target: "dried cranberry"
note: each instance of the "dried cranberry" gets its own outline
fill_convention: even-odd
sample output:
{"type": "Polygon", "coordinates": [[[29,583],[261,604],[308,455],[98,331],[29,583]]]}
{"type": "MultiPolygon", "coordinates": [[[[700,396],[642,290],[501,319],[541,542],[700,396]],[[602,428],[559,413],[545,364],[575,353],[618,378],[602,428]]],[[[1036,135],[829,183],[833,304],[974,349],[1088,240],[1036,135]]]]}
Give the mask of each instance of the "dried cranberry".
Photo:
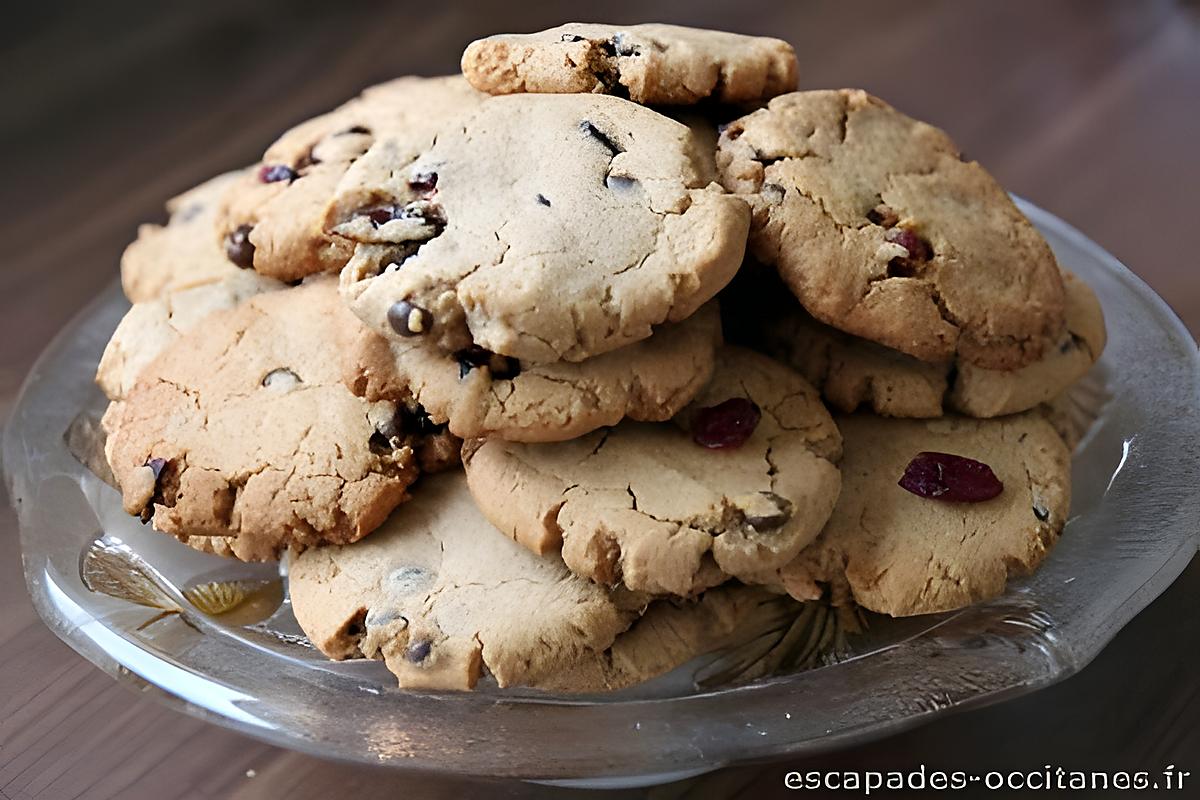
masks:
{"type": "Polygon", "coordinates": [[[253,266],[255,245],[248,239],[253,227],[247,224],[240,226],[226,236],[225,241],[225,252],[230,261],[241,268],[249,268],[253,266]]]}
{"type": "Polygon", "coordinates": [[[363,212],[375,226],[380,226],[400,216],[400,208],[396,206],[380,206],[363,212]]]}
{"type": "Polygon", "coordinates": [[[1003,490],[1003,484],[988,465],[966,457],[938,452],[921,452],[908,464],[898,485],[910,492],[921,497],[949,502],[982,502],[998,496],[1003,490]]]}
{"type": "Polygon", "coordinates": [[[258,179],[263,183],[270,183],[284,181],[291,181],[296,179],[298,175],[291,167],[281,164],[275,164],[273,165],[265,165],[260,168],[258,172],[258,179]]]}
{"type": "Polygon", "coordinates": [[[410,189],[421,194],[429,194],[433,192],[437,186],[438,174],[432,171],[417,172],[408,182],[410,189]]]}
{"type": "Polygon", "coordinates": [[[749,439],[761,418],[761,411],[755,403],[745,398],[732,398],[714,406],[700,409],[695,416],[692,427],[693,440],[701,446],[712,449],[738,448],[749,439]]]}
{"type": "Polygon", "coordinates": [[[885,235],[886,240],[904,247],[908,252],[907,258],[911,260],[924,261],[930,260],[933,254],[931,246],[915,232],[907,228],[890,228],[885,235]]]}

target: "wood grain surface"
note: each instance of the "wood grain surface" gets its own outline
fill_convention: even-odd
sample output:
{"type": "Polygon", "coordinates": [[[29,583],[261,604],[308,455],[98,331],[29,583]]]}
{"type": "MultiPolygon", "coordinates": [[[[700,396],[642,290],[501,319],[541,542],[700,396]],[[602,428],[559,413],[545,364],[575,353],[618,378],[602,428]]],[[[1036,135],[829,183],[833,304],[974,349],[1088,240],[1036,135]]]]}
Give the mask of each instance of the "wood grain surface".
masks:
{"type": "MultiPolygon", "coordinates": [[[[1121,259],[1158,291],[1195,332],[1200,329],[1200,284],[1195,245],[1200,214],[1200,8],[1189,2],[791,2],[608,2],[600,6],[535,2],[477,5],[210,0],[204,3],[74,1],[10,7],[0,31],[0,79],[5,107],[0,129],[0,239],[6,246],[0,273],[0,420],[6,416],[25,373],[47,340],[115,274],[119,254],[140,221],[163,219],[162,200],[218,171],[253,161],[278,132],[377,81],[405,73],[452,72],[467,41],[490,32],[537,29],[579,17],[625,22],[659,20],[780,36],[797,45],[804,87],[861,86],[948,130],[969,155],[991,169],[1004,185],[1073,223],[1121,259]]],[[[8,497],[0,514],[0,799],[215,798],[552,797],[567,792],[514,784],[472,784],[338,765],[280,750],[184,716],[128,691],[75,655],[39,622],[26,596],[8,497]]],[[[1200,628],[1193,608],[1200,591],[1200,562],[1194,562],[1176,584],[1135,621],[1081,674],[1057,686],[1000,706],[954,715],[903,735],[828,756],[736,768],[655,790],[621,792],[617,797],[706,798],[782,796],[785,770],[831,768],[910,769],[919,765],[981,771],[1058,764],[1068,768],[1159,769],[1171,763],[1193,771],[1200,787],[1200,628]]]]}

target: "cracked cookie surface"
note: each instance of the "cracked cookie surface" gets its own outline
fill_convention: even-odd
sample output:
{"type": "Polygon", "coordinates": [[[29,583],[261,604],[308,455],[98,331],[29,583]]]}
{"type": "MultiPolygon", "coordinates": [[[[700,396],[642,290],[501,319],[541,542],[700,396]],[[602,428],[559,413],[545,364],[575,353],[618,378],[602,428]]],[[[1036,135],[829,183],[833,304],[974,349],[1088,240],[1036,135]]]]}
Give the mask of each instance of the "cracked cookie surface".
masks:
{"type": "Polygon", "coordinates": [[[215,233],[228,259],[280,280],[295,280],[314,273],[339,270],[351,256],[354,243],[326,232],[324,224],[329,204],[350,165],[378,142],[388,142],[396,151],[414,156],[431,145],[439,132],[483,98],[459,76],[425,78],[409,76],[364,89],[362,94],[332,111],[295,126],[269,147],[260,164],[247,172],[224,193],[215,233]]]}
{"type": "Polygon", "coordinates": [[[907,117],[861,90],[799,92],[774,98],[768,106],[727,125],[720,138],[717,161],[726,188],[744,195],[755,209],[750,244],[757,258],[774,266],[808,311],[821,322],[927,361],[946,362],[954,358],[988,369],[1014,369],[1040,358],[1045,341],[1062,329],[1064,308],[1062,281],[1051,248],[996,182],[978,163],[963,161],[953,142],[941,130],[907,117]]]}
{"type": "Polygon", "coordinates": [[[166,206],[170,216],[167,225],[145,224],[139,226],[137,239],[125,249],[121,259],[121,280],[125,295],[133,304],[152,300],[167,292],[190,288],[222,279],[240,272],[239,268],[229,261],[216,238],[216,227],[222,199],[227,191],[244,178],[245,172],[230,172],[211,179],[168,201],[166,206]]]}
{"type": "Polygon", "coordinates": [[[739,315],[757,330],[746,332],[762,350],[795,368],[817,387],[830,405],[847,414],[863,407],[883,416],[923,418],[937,417],[952,411],[975,417],[987,418],[1025,411],[1052,400],[1085,375],[1102,353],[1106,340],[1103,313],[1098,299],[1088,286],[1074,275],[1063,273],[1066,301],[1064,329],[1044,343],[1041,357],[1027,365],[1013,370],[989,370],[959,359],[948,363],[925,362],[819,323],[788,297],[765,314],[760,299],[747,294],[736,299],[747,307],[739,315]]]}
{"type": "Polygon", "coordinates": [[[516,95],[486,99],[472,115],[411,164],[381,144],[353,165],[333,206],[332,231],[361,243],[342,274],[343,293],[351,307],[371,328],[388,337],[421,336],[450,353],[476,345],[492,352],[532,362],[579,361],[648,337],[655,325],[687,318],[729,281],[741,262],[750,216],[745,202],[704,181],[704,166],[695,163],[689,128],[635,103],[603,95],[516,95]]]}
{"type": "Polygon", "coordinates": [[[628,593],[615,593],[571,575],[557,558],[538,558],[494,530],[478,512],[460,473],[423,480],[420,494],[394,514],[380,531],[353,546],[313,548],[290,560],[289,581],[294,614],[311,641],[325,654],[336,659],[364,656],[383,659],[404,688],[471,689],[487,668],[501,686],[536,685],[590,654],[605,651],[641,612],[644,602],[628,593]]]}
{"type": "Polygon", "coordinates": [[[245,561],[274,558],[285,547],[354,541],[372,531],[406,495],[406,488],[418,475],[416,447],[424,447],[422,435],[405,430],[402,410],[390,402],[369,403],[351,394],[341,381],[341,335],[360,323],[342,305],[333,278],[316,278],[299,287],[259,294],[231,310],[215,312],[164,349],[141,372],[137,383],[105,412],[106,456],[120,485],[126,511],[152,520],[155,528],[178,537],[225,537],[234,554],[245,561]]]}
{"type": "Polygon", "coordinates": [[[154,298],[135,303],[121,320],[109,341],[98,365],[96,381],[111,401],[122,398],[133,388],[141,371],[160,353],[186,332],[195,328],[210,314],[234,308],[247,299],[263,292],[285,288],[285,284],[246,270],[239,270],[222,279],[185,289],[166,291],[154,298]]]}
{"type": "Polygon", "coordinates": [[[662,24],[623,26],[571,23],[537,33],[495,35],[470,43],[461,60],[462,71],[474,87],[491,94],[534,93],[600,93],[621,95],[642,104],[693,104],[708,98],[727,103],[760,101],[796,89],[797,65],[794,49],[782,40],[662,24]]]}
{"type": "Polygon", "coordinates": [[[559,441],[574,438],[627,417],[639,420],[667,420],[685,406],[709,380],[720,339],[720,319],[715,303],[709,303],[685,320],[660,326],[650,338],[580,362],[524,363],[475,348],[452,354],[445,353],[420,337],[395,337],[388,341],[365,329],[349,347],[346,383],[357,394],[370,400],[414,398],[436,422],[447,422],[450,431],[461,438],[494,437],[511,441],[559,441]]]}
{"type": "Polygon", "coordinates": [[[831,518],[816,541],[781,572],[783,586],[798,600],[816,599],[828,584],[836,601],[851,599],[865,608],[897,617],[951,610],[1000,595],[1010,577],[1030,573],[1043,561],[1063,530],[1070,504],[1070,456],[1066,446],[1040,412],[1033,411],[991,420],[948,417],[937,420],[904,420],[855,415],[836,418],[845,440],[842,464],[843,490],[831,518]],[[964,456],[987,464],[1003,484],[1003,491],[994,499],[976,503],[943,502],[910,493],[896,484],[912,459],[925,450],[964,456]]]}
{"type": "Polygon", "coordinates": [[[522,444],[491,440],[467,443],[463,452],[469,485],[484,514],[502,531],[536,553],[560,552],[572,572],[602,584],[657,594],[688,596],[735,576],[748,583],[765,582],[815,537],[833,509],[839,488],[840,435],[813,388],[798,374],[764,356],[728,346],[719,352],[713,378],[692,403],[668,423],[625,422],[571,441],[547,444],[522,444]],[[755,404],[761,417],[751,430],[741,428],[741,445],[715,449],[698,443],[700,419],[730,401],[755,404]]]}

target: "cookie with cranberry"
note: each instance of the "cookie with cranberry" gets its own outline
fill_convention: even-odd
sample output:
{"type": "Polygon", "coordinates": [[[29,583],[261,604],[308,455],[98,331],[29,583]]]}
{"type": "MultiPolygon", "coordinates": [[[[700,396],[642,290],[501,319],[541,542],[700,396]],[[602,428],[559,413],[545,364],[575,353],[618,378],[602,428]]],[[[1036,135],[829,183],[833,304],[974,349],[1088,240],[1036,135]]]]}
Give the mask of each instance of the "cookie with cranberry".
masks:
{"type": "Polygon", "coordinates": [[[447,422],[450,431],[461,438],[492,437],[513,441],[562,441],[626,419],[664,421],[686,406],[709,379],[721,337],[719,315],[715,303],[710,303],[685,320],[660,326],[649,338],[580,362],[528,363],[475,348],[447,354],[422,337],[395,337],[388,340],[364,328],[348,349],[346,384],[357,394],[370,400],[413,398],[435,422],[447,422]]]}
{"type": "Polygon", "coordinates": [[[343,293],[353,310],[374,330],[389,337],[424,337],[446,352],[475,347],[530,362],[580,361],[646,338],[658,324],[686,319],[731,279],[742,258],[750,215],[745,202],[705,182],[688,127],[640,105],[605,95],[524,95],[487,98],[465,122],[439,137],[436,144],[412,163],[390,145],[379,144],[351,167],[333,206],[331,232],[360,243],[342,276],[343,293]]]}
{"type": "Polygon", "coordinates": [[[285,284],[259,275],[251,270],[237,270],[228,276],[210,283],[183,289],[165,291],[157,297],[135,303],[121,320],[105,348],[97,369],[96,382],[111,400],[121,399],[133,388],[140,373],[160,353],[187,332],[199,326],[209,314],[234,308],[255,295],[284,288],[285,284]]]}
{"type": "Polygon", "coordinates": [[[230,262],[282,280],[293,281],[312,273],[340,270],[352,254],[352,242],[325,232],[324,221],[328,204],[350,165],[377,142],[389,141],[410,158],[429,146],[444,127],[481,97],[459,75],[435,78],[405,77],[372,87],[337,109],[294,127],[268,148],[261,162],[226,192],[216,233],[230,262]]]}
{"type": "Polygon", "coordinates": [[[523,444],[492,440],[467,442],[463,452],[469,485],[484,514],[498,528],[534,552],[545,554],[560,551],[570,571],[601,584],[657,594],[688,596],[734,577],[748,583],[764,582],[816,537],[832,510],[839,491],[840,434],[815,391],[799,374],[765,356],[730,346],[720,351],[712,380],[670,423],[625,422],[571,441],[542,444],[523,444]]]}
{"type": "Polygon", "coordinates": [[[370,403],[354,396],[341,382],[342,335],[359,323],[342,305],[333,278],[322,278],[295,288],[262,293],[229,310],[215,312],[170,344],[141,370],[136,384],[104,413],[105,453],[122,491],[125,510],[153,521],[154,528],[179,537],[228,537],[233,553],[244,561],[274,558],[284,548],[355,541],[379,525],[393,508],[407,498],[406,489],[419,474],[418,453],[427,440],[450,436],[442,431],[416,429],[405,410],[390,402],[370,403]]]}
{"type": "Polygon", "coordinates": [[[1065,526],[1070,503],[1070,455],[1065,444],[1041,413],[1033,411],[986,421],[952,416],[937,420],[903,420],[856,414],[836,419],[844,437],[841,496],[821,535],[781,572],[783,586],[799,600],[817,598],[828,586],[835,599],[897,617],[952,610],[1002,594],[1010,578],[1032,572],[1048,554],[1065,526]]]}
{"type": "Polygon", "coordinates": [[[884,416],[928,418],[952,411],[970,416],[986,418],[1025,411],[1053,399],[1085,375],[1102,353],[1106,340],[1103,314],[1098,298],[1084,282],[1069,273],[1063,273],[1066,296],[1065,325],[1059,333],[1045,342],[1039,359],[1013,370],[989,370],[959,358],[948,363],[926,362],[819,323],[794,302],[769,320],[757,315],[758,340],[763,350],[794,367],[820,389],[827,403],[847,413],[864,407],[884,416]]]}
{"type": "Polygon", "coordinates": [[[501,34],[474,41],[466,48],[461,61],[462,72],[476,89],[492,94],[537,93],[602,93],[623,96],[639,103],[663,105],[693,104],[708,99],[723,103],[757,102],[795,89],[797,81],[797,60],[792,46],[778,39],[661,24],[623,26],[571,23],[533,34],[501,34]]]}
{"type": "Polygon", "coordinates": [[[759,260],[774,266],[807,310],[821,322],[928,362],[948,362],[955,359],[987,369],[1010,370],[1035,362],[1063,328],[1065,300],[1061,277],[1051,248],[996,182],[978,163],[963,160],[954,143],[940,130],[906,116],[861,90],[799,92],[774,98],[768,106],[727,125],[719,140],[718,163],[725,186],[750,200],[754,210],[750,247],[759,260]]]}
{"type": "Polygon", "coordinates": [[[124,293],[133,304],[152,300],[167,292],[190,288],[226,278],[239,272],[239,267],[230,262],[215,236],[222,200],[228,190],[243,179],[244,172],[231,172],[216,177],[168,201],[166,205],[170,218],[166,225],[144,224],[139,227],[137,238],[125,250],[121,260],[121,277],[124,293]]]}

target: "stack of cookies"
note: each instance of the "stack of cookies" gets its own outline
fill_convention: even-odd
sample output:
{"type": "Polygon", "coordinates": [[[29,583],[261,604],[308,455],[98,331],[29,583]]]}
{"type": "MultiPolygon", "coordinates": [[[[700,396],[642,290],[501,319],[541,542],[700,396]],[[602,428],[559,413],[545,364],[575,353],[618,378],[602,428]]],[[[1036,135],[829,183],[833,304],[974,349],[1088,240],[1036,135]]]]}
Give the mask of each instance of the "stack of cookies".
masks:
{"type": "Polygon", "coordinates": [[[133,305],[106,349],[97,378],[108,397],[105,452],[129,512],[193,547],[244,561],[286,558],[293,612],[315,646],[332,658],[382,658],[404,688],[472,688],[479,679],[565,691],[616,689],[659,675],[703,653],[748,640],[812,599],[899,616],[949,610],[1001,593],[1009,576],[1034,570],[1062,531],[1069,504],[1069,438],[1052,404],[1094,363],[1104,345],[1104,322],[1094,294],[1060,269],[1044,240],[979,164],[964,160],[946,135],[861,91],[797,91],[797,57],[784,41],[660,25],[569,25],[535,34],[490,36],[467,47],[461,77],[395,79],[285,133],[254,167],[217,177],[170,202],[168,225],[143,227],[122,260],[123,286],[133,305]]]}

